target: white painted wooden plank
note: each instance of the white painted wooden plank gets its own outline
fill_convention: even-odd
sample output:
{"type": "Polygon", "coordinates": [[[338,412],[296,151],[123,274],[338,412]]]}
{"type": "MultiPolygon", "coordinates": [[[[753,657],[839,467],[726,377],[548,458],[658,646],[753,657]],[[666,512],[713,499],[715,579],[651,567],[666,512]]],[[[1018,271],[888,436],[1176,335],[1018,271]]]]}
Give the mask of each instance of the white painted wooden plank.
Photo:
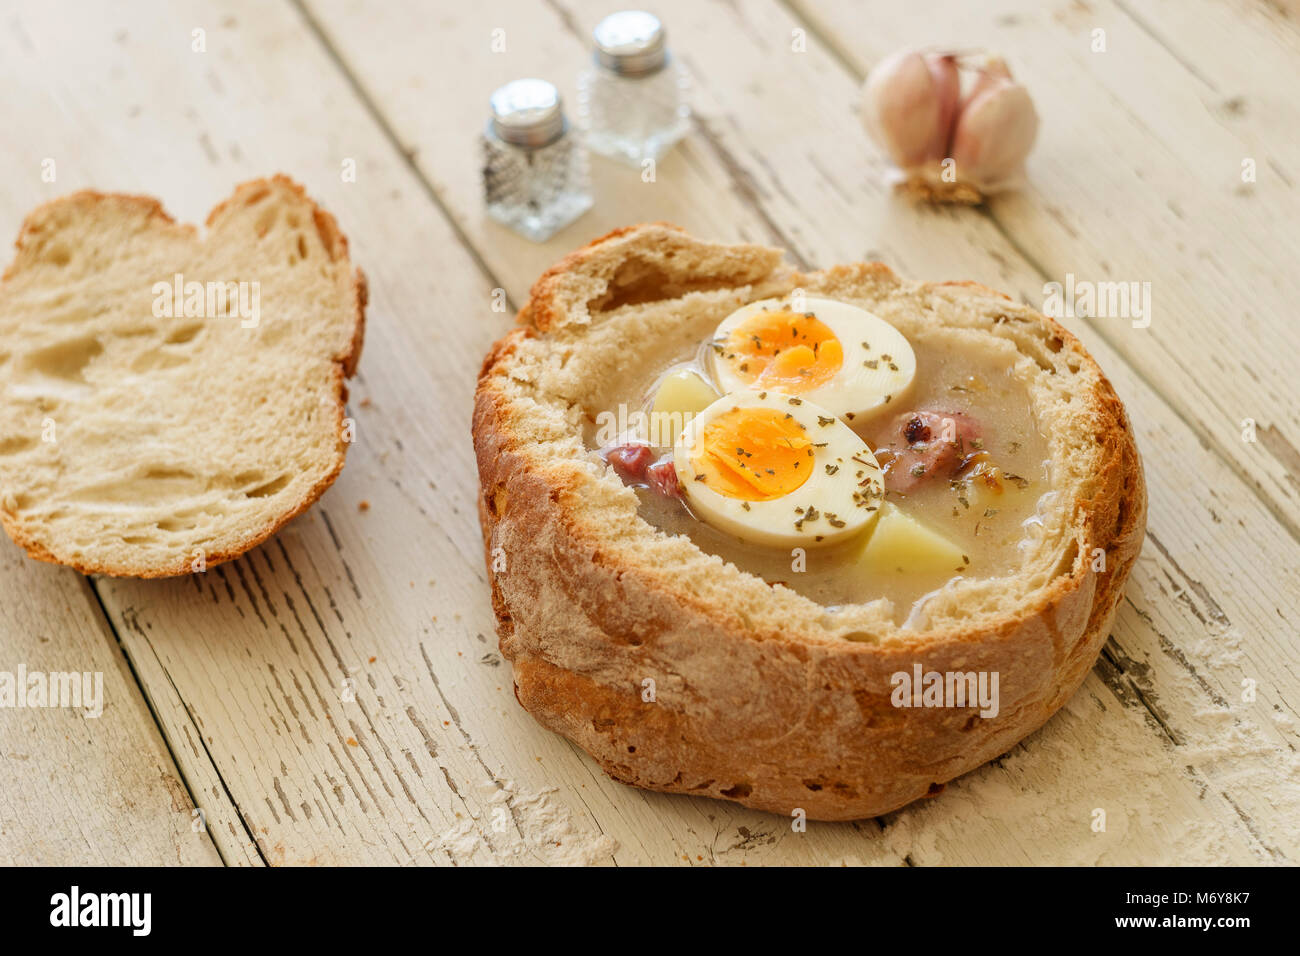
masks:
{"type": "Polygon", "coordinates": [[[1300,10],[1282,5],[1241,0],[1220,3],[1215,0],[1114,0],[1117,7],[1196,80],[1209,113],[1231,130],[1259,162],[1261,178],[1275,176],[1294,192],[1300,163],[1300,136],[1294,132],[1300,123],[1300,105],[1292,94],[1300,61],[1300,23],[1295,19],[1300,10]]]}
{"type": "MultiPolygon", "coordinates": [[[[888,200],[861,167],[872,150],[845,107],[854,84],[824,51],[793,58],[787,44],[794,22],[757,3],[744,8],[745,18],[714,6],[664,7],[676,49],[706,83],[698,96],[704,128],[686,148],[702,145],[761,207],[737,219],[732,231],[773,232],[790,240],[807,260],[826,262],[861,257],[870,250],[914,274],[968,276],[1030,296],[1041,287],[1041,280],[978,214],[912,211],[888,200]]],[[[532,265],[517,269],[481,213],[475,189],[476,172],[470,155],[434,147],[447,138],[443,128],[474,128],[478,107],[463,99],[444,104],[442,125],[429,125],[421,97],[410,91],[437,84],[441,67],[464,88],[478,74],[483,97],[496,82],[551,66],[548,78],[565,82],[552,44],[555,30],[534,7],[462,11],[442,28],[461,37],[488,37],[493,27],[505,28],[511,69],[489,63],[471,39],[449,45],[450,54],[433,65],[423,56],[417,12],[401,9],[367,17],[363,29],[360,6],[341,0],[311,5],[323,30],[407,147],[416,153],[418,166],[505,286],[519,292],[533,279],[532,265]],[[509,36],[545,39],[510,46],[509,36]]],[[[1271,526],[1270,516],[1220,463],[1205,459],[1193,436],[1103,342],[1085,328],[1080,330],[1140,416],[1138,423],[1153,475],[1154,509],[1176,536],[1176,548],[1201,546],[1197,533],[1215,524],[1209,508],[1199,507],[1195,528],[1188,527],[1184,502],[1171,496],[1190,455],[1232,494],[1244,498],[1244,518],[1283,562],[1295,559],[1294,543],[1271,526]]],[[[1187,634],[1213,635],[1197,617],[1202,608],[1178,603],[1169,590],[1198,601],[1195,590],[1157,549],[1137,572],[1131,593],[1138,595],[1115,633],[1132,636],[1139,649],[1116,651],[1122,660],[1160,671],[1171,687],[1188,666],[1164,658],[1161,635],[1142,616],[1152,601],[1187,634]]],[[[710,205],[703,194],[691,202],[692,187],[667,172],[663,163],[657,184],[670,217],[706,235],[693,210],[710,205]]],[[[1247,625],[1275,630],[1272,580],[1235,603],[1247,625]]],[[[581,62],[582,33],[600,14],[594,5],[560,8],[559,23],[571,26],[570,70],[581,62]]],[[[1273,752],[1286,752],[1268,708],[1281,705],[1278,687],[1269,702],[1243,716],[1273,752]]],[[[1186,842],[1138,844],[1130,860],[1158,858],[1186,842]]],[[[1189,723],[1205,702],[1180,687],[1177,714],[1189,723]]],[[[1235,756],[1234,771],[1257,777],[1266,772],[1255,754],[1235,756]]],[[[1118,692],[1138,706],[1127,676],[1106,668],[1118,692]]],[[[1265,647],[1256,650],[1263,662],[1289,661],[1285,649],[1265,647]]],[[[1223,797],[1214,811],[1230,830],[1236,815],[1223,797]]],[[[1139,733],[1130,742],[1133,755],[1156,745],[1139,733]]],[[[602,202],[617,211],[621,193],[604,192],[602,202]]],[[[1057,853],[1086,852],[1082,843],[1055,847],[1057,853]]],[[[1253,852],[1268,858],[1261,841],[1246,836],[1253,852]]],[[[550,243],[557,253],[572,241],[563,237],[550,243]]],[[[1236,677],[1230,670],[1219,679],[1229,686],[1236,677]]],[[[1005,846],[1001,830],[988,845],[1005,846]]],[[[1144,773],[1121,762],[1127,776],[1144,773]]],[[[1014,817],[1002,828],[1015,836],[1014,817]]],[[[1237,545],[1237,558],[1254,557],[1237,545]]]]}
{"type": "Polygon", "coordinates": [[[52,675],[90,675],[81,687],[89,696],[65,697],[57,690],[59,702],[83,706],[18,707],[16,699],[0,707],[0,865],[218,865],[221,861],[214,844],[192,814],[193,805],[87,581],[74,572],[33,563],[11,545],[0,548],[0,579],[6,592],[0,606],[0,680],[17,682],[21,672],[28,679],[17,687],[25,703],[54,702],[54,696],[31,697],[37,686],[48,688],[52,675]]]}

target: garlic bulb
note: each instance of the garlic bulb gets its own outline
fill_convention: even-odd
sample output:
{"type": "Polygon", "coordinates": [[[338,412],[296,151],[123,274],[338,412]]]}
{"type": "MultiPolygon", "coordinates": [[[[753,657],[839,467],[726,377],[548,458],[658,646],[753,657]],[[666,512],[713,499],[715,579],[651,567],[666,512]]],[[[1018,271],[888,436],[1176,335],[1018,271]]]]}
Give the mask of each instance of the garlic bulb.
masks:
{"type": "Polygon", "coordinates": [[[930,160],[943,158],[958,103],[960,85],[955,59],[949,56],[905,50],[891,56],[870,72],[864,91],[864,118],[873,136],[899,167],[908,168],[930,160]]]}
{"type": "Polygon", "coordinates": [[[1034,142],[1039,121],[1026,89],[1014,81],[1003,59],[987,55],[974,64],[969,55],[902,50],[881,62],[870,74],[863,91],[863,118],[871,134],[901,172],[901,185],[926,198],[944,201],[979,202],[985,193],[1005,186],[1015,178],[1034,142]],[[958,59],[963,70],[975,72],[963,96],[958,59]]]}

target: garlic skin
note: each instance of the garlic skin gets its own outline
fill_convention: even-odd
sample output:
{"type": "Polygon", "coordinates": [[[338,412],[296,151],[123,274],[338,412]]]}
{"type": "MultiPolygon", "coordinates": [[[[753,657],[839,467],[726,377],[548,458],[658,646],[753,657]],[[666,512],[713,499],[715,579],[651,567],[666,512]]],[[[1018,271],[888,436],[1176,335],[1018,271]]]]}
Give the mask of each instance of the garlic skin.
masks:
{"type": "Polygon", "coordinates": [[[1038,118],[1028,91],[1013,80],[1002,65],[1003,75],[988,71],[984,72],[958,115],[953,133],[951,153],[959,179],[968,181],[982,189],[994,189],[1005,184],[1019,173],[1034,143],[1038,127],[1038,118]]]}
{"type": "Polygon", "coordinates": [[[935,82],[935,95],[939,105],[940,113],[935,129],[935,136],[927,150],[926,160],[945,158],[955,122],[960,108],[961,83],[956,60],[953,56],[932,54],[925,58],[935,82]]]}
{"type": "Polygon", "coordinates": [[[963,110],[980,94],[995,85],[998,80],[1013,80],[1010,71],[1004,59],[996,55],[985,54],[976,68],[977,74],[976,78],[963,98],[959,109],[963,110]]]}
{"type": "Polygon", "coordinates": [[[873,137],[899,167],[907,169],[944,157],[958,107],[960,92],[960,82],[955,59],[951,56],[904,50],[890,56],[871,71],[863,91],[863,118],[873,137]]]}

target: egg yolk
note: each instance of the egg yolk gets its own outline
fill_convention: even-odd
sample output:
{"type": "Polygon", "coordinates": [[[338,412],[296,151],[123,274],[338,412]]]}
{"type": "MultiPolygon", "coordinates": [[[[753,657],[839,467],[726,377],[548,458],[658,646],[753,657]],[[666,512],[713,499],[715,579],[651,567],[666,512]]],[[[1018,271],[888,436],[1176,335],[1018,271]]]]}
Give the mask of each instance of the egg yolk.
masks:
{"type": "Polygon", "coordinates": [[[784,497],[801,487],[811,475],[814,465],[811,440],[802,425],[786,413],[766,407],[738,407],[717,416],[704,427],[692,463],[698,480],[726,497],[749,501],[764,501],[784,497]]]}
{"type": "Polygon", "coordinates": [[[784,310],[760,311],[732,330],[726,342],[724,355],[744,381],[752,386],[769,388],[788,394],[796,394],[819,387],[831,381],[843,364],[843,348],[830,328],[812,315],[784,310]]]}

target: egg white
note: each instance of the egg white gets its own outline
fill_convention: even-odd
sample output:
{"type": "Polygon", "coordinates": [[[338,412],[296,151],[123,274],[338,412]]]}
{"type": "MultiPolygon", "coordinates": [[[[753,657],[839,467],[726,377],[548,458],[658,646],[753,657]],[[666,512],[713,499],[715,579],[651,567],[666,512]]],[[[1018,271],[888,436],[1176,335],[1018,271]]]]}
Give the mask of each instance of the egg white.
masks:
{"type": "Polygon", "coordinates": [[[680,486],[695,516],[712,526],[751,543],[775,547],[830,545],[862,532],[877,518],[884,494],[882,471],[870,449],[847,425],[828,410],[803,399],[770,391],[758,393],[743,389],[718,399],[693,418],[675,442],[673,460],[680,486]],[[814,445],[809,478],[797,489],[784,497],[763,501],[744,501],[724,495],[697,479],[693,459],[701,449],[703,431],[717,416],[741,407],[766,407],[790,414],[804,429],[814,445]]]}
{"type": "Polygon", "coordinates": [[[751,303],[733,312],[716,328],[711,353],[712,372],[721,392],[763,388],[758,383],[746,381],[736,367],[743,360],[728,358],[725,346],[733,330],[761,311],[787,309],[809,313],[828,327],[839,341],[843,351],[843,365],[830,381],[818,387],[799,392],[799,396],[851,421],[899,400],[911,386],[916,374],[916,359],[909,341],[895,328],[879,316],[853,305],[831,299],[807,296],[801,301],[772,298],[751,303]]]}

